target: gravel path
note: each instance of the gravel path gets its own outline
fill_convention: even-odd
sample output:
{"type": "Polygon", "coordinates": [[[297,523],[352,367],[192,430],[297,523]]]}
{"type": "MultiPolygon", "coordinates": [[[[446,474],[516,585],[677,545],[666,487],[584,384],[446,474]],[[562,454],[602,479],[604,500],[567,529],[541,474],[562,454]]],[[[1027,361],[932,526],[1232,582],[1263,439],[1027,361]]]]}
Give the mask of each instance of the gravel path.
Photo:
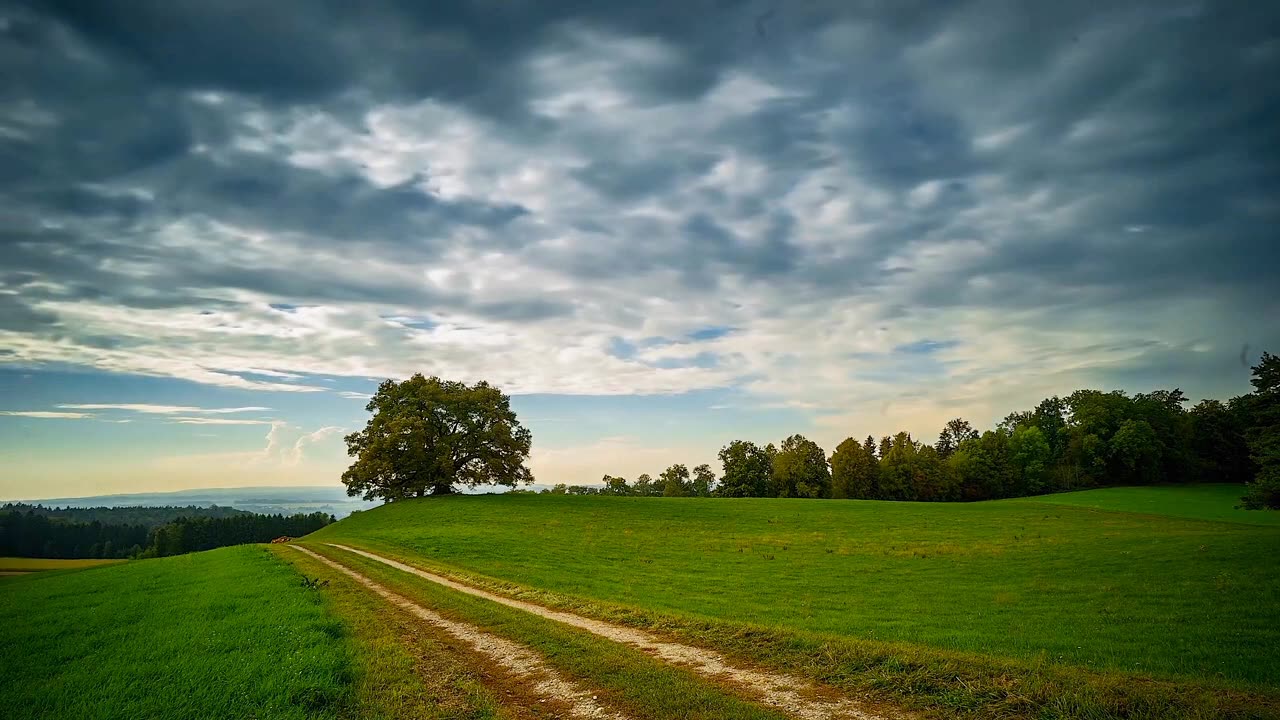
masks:
{"type": "Polygon", "coordinates": [[[476,651],[490,658],[498,665],[517,678],[528,683],[536,694],[566,705],[572,717],[596,720],[627,720],[626,716],[601,705],[593,694],[558,674],[536,653],[522,646],[484,631],[474,626],[448,619],[397,594],[368,578],[336,562],[295,544],[294,548],[327,565],[346,574],[381,597],[471,646],[476,651]]]}
{"type": "Polygon", "coordinates": [[[821,692],[810,682],[802,678],[772,671],[736,666],[717,652],[662,640],[644,631],[601,621],[488,592],[412,566],[369,552],[343,545],[329,543],[334,547],[371,559],[453,589],[588,631],[611,640],[636,647],[666,661],[719,681],[726,681],[742,690],[747,696],[802,720],[896,720],[907,716],[899,713],[889,714],[862,706],[850,699],[821,692]]]}

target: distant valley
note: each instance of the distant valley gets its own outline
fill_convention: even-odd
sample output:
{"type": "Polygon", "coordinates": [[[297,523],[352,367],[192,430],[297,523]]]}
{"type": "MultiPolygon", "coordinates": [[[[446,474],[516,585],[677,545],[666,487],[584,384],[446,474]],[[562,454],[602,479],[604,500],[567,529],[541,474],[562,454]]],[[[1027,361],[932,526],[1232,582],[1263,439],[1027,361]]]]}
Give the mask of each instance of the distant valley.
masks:
{"type": "Polygon", "coordinates": [[[119,494],[71,498],[30,499],[23,502],[51,507],[97,507],[218,505],[257,513],[290,515],[301,513],[324,512],[341,519],[355,511],[368,509],[381,504],[347,496],[344,488],[329,486],[260,486],[254,487],[197,489],[166,492],[119,494]]]}

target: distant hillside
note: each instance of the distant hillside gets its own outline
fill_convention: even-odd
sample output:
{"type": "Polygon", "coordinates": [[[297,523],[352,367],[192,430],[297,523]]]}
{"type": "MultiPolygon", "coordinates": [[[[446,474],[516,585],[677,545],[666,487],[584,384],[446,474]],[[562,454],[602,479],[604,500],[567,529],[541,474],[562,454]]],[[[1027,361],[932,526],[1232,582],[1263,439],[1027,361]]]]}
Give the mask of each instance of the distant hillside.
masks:
{"type": "Polygon", "coordinates": [[[52,498],[24,500],[28,504],[62,508],[189,506],[209,507],[214,506],[263,514],[291,514],[321,512],[342,518],[357,510],[369,509],[381,504],[348,497],[342,487],[324,486],[289,487],[264,486],[256,487],[196,489],[165,492],[120,494],[72,498],[52,498]]]}

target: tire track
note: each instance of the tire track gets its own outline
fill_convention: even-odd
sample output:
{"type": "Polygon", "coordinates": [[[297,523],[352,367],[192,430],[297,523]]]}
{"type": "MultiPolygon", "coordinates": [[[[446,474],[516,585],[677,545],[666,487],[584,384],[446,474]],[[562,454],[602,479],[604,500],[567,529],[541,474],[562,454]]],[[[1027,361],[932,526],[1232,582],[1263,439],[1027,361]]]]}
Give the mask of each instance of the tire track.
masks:
{"type": "Polygon", "coordinates": [[[872,710],[848,698],[820,691],[812,682],[796,676],[765,670],[736,666],[719,653],[705,649],[662,640],[644,631],[601,621],[488,592],[377,554],[339,544],[327,543],[327,545],[356,554],[455,590],[578,628],[611,640],[638,648],[667,662],[686,668],[704,676],[733,685],[749,697],[802,720],[896,720],[910,716],[900,713],[887,714],[880,710],[872,710]]]}
{"type": "Polygon", "coordinates": [[[490,658],[499,666],[517,678],[528,683],[536,694],[567,706],[571,716],[588,720],[629,720],[626,716],[603,706],[593,694],[555,672],[539,655],[525,647],[467,624],[448,619],[394,592],[339,563],[298,545],[292,545],[295,549],[347,575],[386,600],[471,646],[474,650],[490,658]]]}

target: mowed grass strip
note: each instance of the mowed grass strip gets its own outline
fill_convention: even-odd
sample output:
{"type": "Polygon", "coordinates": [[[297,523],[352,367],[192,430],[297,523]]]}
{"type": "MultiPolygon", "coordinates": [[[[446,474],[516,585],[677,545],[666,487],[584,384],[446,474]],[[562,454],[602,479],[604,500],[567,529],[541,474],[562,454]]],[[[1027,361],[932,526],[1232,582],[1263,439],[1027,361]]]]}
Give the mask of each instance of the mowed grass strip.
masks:
{"type": "Polygon", "coordinates": [[[787,716],[742,699],[714,683],[657,660],[638,650],[535,615],[462,593],[349,552],[323,545],[305,543],[306,547],[348,567],[395,592],[453,620],[470,624],[528,647],[544,657],[548,665],[570,679],[599,691],[600,701],[634,718],[708,720],[781,720],[787,716]]]}
{"type": "Polygon", "coordinates": [[[500,708],[500,704],[484,686],[479,675],[456,648],[406,614],[391,611],[386,602],[341,573],[288,546],[274,545],[272,551],[299,569],[306,577],[329,581],[321,590],[330,612],[342,621],[353,643],[355,702],[341,715],[364,720],[483,720],[508,717],[500,708]]]}
{"type": "Polygon", "coordinates": [[[69,573],[37,574],[11,579],[0,585],[0,707],[5,718],[129,718],[332,718],[351,700],[351,652],[340,621],[327,615],[321,594],[302,587],[300,573],[260,546],[240,546],[176,557],[132,562],[69,573]]]}
{"type": "MultiPolygon", "coordinates": [[[[309,541],[345,543],[442,570],[507,582],[582,601],[637,608],[686,621],[714,621],[963,652],[1000,659],[1191,680],[1227,687],[1268,689],[1280,686],[1280,577],[1273,562],[1280,554],[1280,528],[1115,512],[1023,501],[952,504],[757,499],[729,500],[512,495],[447,497],[397,502],[357,514],[308,537],[309,541]]],[[[1150,493],[1177,492],[1180,488],[1148,488],[1150,493]]]]}

